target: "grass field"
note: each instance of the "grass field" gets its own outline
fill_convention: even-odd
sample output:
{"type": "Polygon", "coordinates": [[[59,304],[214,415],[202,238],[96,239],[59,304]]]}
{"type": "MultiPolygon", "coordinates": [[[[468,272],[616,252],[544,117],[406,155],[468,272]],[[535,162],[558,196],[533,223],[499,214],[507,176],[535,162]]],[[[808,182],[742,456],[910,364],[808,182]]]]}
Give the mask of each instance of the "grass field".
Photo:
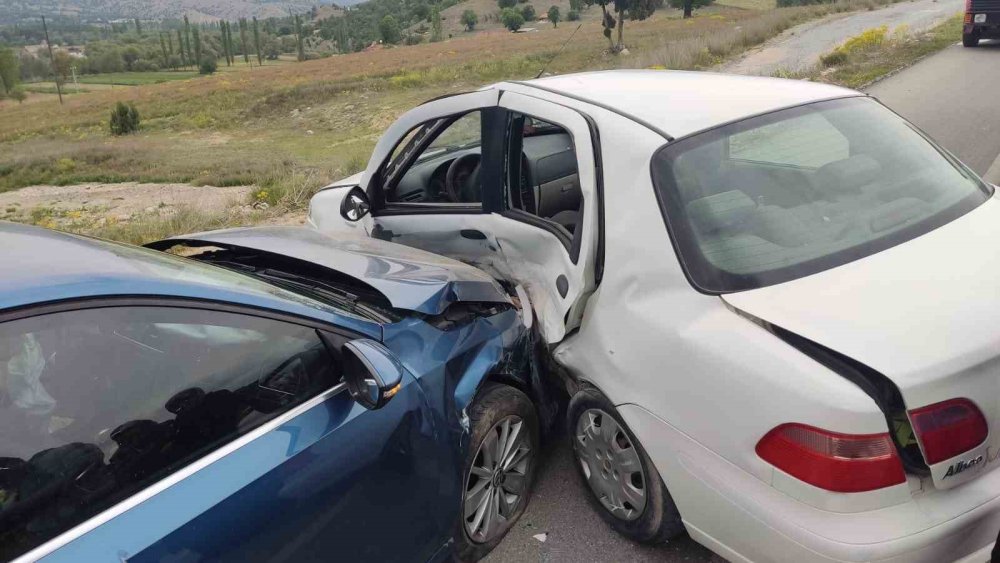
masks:
{"type": "MultiPolygon", "coordinates": [[[[444,42],[383,49],[299,63],[280,63],[247,69],[243,63],[213,76],[102,90],[68,97],[61,107],[54,97],[32,103],[0,105],[0,191],[38,184],[64,185],[85,182],[179,182],[219,186],[254,184],[267,187],[268,194],[303,193],[363,168],[378,136],[400,113],[436,95],[473,89],[489,82],[534,77],[577,27],[562,24],[556,29],[547,26],[534,33],[512,34],[498,30],[458,36],[444,42]],[[107,133],[107,114],[116,101],[133,102],[143,118],[140,134],[116,138],[107,133]]],[[[635,68],[706,69],[801,22],[835,12],[869,8],[891,0],[840,0],[829,4],[759,11],[720,5],[699,10],[693,19],[683,20],[678,10],[661,9],[648,20],[628,23],[624,35],[631,55],[610,56],[598,21],[587,17],[569,47],[547,69],[554,74],[589,69],[635,68]]],[[[302,205],[309,197],[271,197],[288,205],[302,205]]]]}
{"type": "Polygon", "coordinates": [[[152,72],[128,72],[85,75],[78,76],[77,81],[82,84],[107,84],[132,86],[154,84],[177,80],[185,80],[199,76],[196,71],[154,71],[152,72]]]}
{"type": "Polygon", "coordinates": [[[774,9],[776,6],[776,0],[718,0],[719,4],[745,9],[756,10],[763,10],[774,9]]]}

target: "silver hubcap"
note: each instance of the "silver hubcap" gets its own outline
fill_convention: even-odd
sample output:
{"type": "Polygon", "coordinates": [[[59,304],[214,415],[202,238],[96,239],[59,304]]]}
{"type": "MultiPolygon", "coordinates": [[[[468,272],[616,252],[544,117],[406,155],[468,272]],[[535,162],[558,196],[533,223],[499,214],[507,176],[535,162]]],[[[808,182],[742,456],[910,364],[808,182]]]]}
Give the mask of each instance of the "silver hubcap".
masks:
{"type": "Polygon", "coordinates": [[[524,496],[527,474],[533,453],[528,432],[521,418],[513,415],[501,420],[492,427],[480,446],[467,479],[464,501],[464,519],[466,532],[471,540],[478,543],[484,543],[494,539],[507,528],[510,518],[517,510],[524,496]]]}
{"type": "Polygon", "coordinates": [[[604,507],[617,517],[629,521],[634,520],[642,514],[647,501],[645,481],[638,453],[625,432],[611,416],[599,409],[589,409],[577,420],[574,448],[590,488],[604,507]]]}

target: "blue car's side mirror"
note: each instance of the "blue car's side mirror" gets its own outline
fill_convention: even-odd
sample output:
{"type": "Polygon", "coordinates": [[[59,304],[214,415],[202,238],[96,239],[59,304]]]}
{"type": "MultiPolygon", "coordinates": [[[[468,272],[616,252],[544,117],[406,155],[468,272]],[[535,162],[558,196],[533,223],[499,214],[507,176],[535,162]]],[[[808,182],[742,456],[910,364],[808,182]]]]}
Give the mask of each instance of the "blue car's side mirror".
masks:
{"type": "Polygon", "coordinates": [[[345,343],[342,348],[344,372],[344,380],[353,399],[369,410],[377,409],[385,405],[400,389],[403,375],[403,366],[392,352],[380,343],[370,339],[357,339],[345,343]]]}

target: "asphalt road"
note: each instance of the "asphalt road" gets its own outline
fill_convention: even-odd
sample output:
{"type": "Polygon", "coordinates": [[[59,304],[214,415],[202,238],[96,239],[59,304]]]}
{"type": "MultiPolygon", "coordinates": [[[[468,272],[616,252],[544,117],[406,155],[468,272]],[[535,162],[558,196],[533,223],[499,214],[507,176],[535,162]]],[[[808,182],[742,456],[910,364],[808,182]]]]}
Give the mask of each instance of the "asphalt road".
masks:
{"type": "MultiPolygon", "coordinates": [[[[979,50],[953,46],[872,87],[871,93],[927,132],[988,180],[1000,185],[1000,42],[984,42],[979,50]]],[[[552,438],[547,446],[535,493],[526,513],[499,546],[486,560],[491,563],[524,562],[556,562],[723,561],[686,536],[668,544],[654,547],[636,545],[621,538],[603,522],[586,501],[587,491],[576,475],[566,437],[561,435],[552,438]],[[534,537],[545,533],[544,542],[534,537]]]]}
{"type": "Polygon", "coordinates": [[[1000,53],[1000,41],[981,41],[979,48],[964,48],[958,43],[869,88],[868,92],[918,126],[988,181],[1000,185],[1000,53]]]}
{"type": "Polygon", "coordinates": [[[729,73],[770,76],[780,70],[793,72],[807,69],[817,64],[821,55],[830,51],[850,37],[857,35],[866,30],[885,25],[892,29],[904,24],[908,26],[911,32],[929,28],[964,9],[964,0],[916,0],[889,5],[877,10],[838,14],[792,28],[735,61],[722,65],[719,70],[729,73]]]}

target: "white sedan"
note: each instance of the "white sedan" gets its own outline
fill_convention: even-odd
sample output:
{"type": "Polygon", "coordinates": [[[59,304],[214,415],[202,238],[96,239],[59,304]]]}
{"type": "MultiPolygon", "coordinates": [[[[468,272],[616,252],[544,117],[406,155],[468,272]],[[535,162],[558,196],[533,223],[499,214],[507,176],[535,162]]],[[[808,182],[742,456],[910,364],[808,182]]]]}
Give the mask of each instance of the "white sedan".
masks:
{"type": "Polygon", "coordinates": [[[614,71],[507,82],[429,102],[403,115],[378,142],[366,171],[317,193],[310,205],[310,223],[319,230],[387,239],[472,263],[512,287],[550,357],[547,371],[570,391],[568,432],[596,510],[622,534],[640,542],[661,542],[683,532],[727,559],[756,561],[867,560],[917,561],[986,560],[1000,528],[1000,472],[996,468],[1000,413],[1000,207],[990,186],[914,127],[870,97],[838,87],[789,80],[664,71],[614,71]]]}

